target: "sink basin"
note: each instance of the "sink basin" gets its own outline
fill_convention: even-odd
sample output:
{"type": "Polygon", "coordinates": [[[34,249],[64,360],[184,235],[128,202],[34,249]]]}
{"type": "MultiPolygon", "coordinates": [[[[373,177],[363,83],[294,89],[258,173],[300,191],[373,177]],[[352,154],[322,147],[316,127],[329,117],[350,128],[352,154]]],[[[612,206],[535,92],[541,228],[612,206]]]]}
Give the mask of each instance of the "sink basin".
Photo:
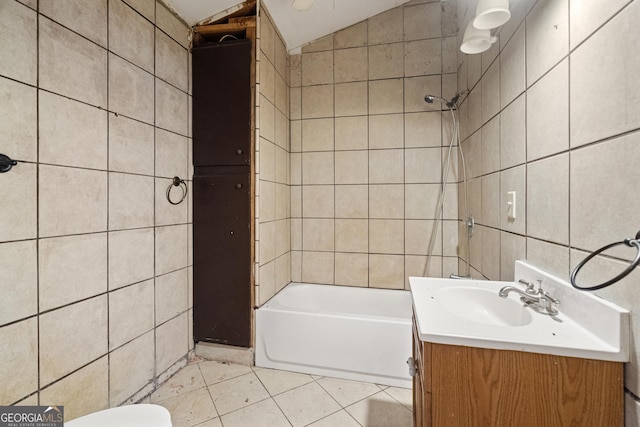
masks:
{"type": "Polygon", "coordinates": [[[629,360],[630,338],[629,311],[587,292],[578,291],[567,282],[523,261],[516,261],[513,282],[467,279],[460,280],[420,277],[409,277],[417,335],[420,340],[432,343],[505,350],[512,350],[564,356],[624,362],[629,360]],[[558,315],[550,316],[536,312],[523,306],[517,293],[510,293],[505,299],[498,296],[499,290],[505,286],[523,287],[519,280],[534,283],[541,279],[546,291],[560,302],[558,315]]]}
{"type": "Polygon", "coordinates": [[[531,313],[519,300],[500,298],[495,291],[482,288],[451,286],[437,291],[433,297],[448,311],[455,315],[471,321],[489,325],[508,326],[523,326],[529,324],[532,319],[531,313]]]}

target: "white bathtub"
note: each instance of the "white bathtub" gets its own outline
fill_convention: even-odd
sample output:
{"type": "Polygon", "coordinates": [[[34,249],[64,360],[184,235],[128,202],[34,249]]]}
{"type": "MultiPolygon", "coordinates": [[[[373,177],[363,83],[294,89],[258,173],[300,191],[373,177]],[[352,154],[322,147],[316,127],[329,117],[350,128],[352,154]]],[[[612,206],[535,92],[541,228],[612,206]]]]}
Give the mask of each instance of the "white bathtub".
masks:
{"type": "Polygon", "coordinates": [[[406,362],[411,355],[412,330],[411,326],[412,304],[410,291],[292,283],[256,311],[256,366],[369,382],[392,386],[410,388],[411,383],[406,362]]]}

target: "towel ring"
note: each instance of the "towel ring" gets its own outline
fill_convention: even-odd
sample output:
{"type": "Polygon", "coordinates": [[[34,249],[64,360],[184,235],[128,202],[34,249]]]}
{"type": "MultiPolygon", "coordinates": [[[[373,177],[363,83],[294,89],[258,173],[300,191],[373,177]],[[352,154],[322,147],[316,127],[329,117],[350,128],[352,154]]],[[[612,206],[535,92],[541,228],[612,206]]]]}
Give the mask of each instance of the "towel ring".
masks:
{"type": "Polygon", "coordinates": [[[629,238],[623,240],[623,241],[612,243],[601,248],[592,253],[579,263],[573,271],[570,278],[572,286],[581,290],[597,290],[612,285],[625,277],[639,265],[640,261],[640,231],[636,234],[635,239],[629,238]],[[586,287],[581,287],[576,284],[576,277],[581,268],[590,260],[601,253],[611,248],[623,244],[630,247],[635,246],[637,250],[636,256],[631,262],[629,266],[617,276],[603,283],[594,286],[586,287]]]}
{"type": "Polygon", "coordinates": [[[167,200],[173,205],[177,205],[181,203],[186,197],[188,192],[188,187],[184,180],[180,179],[180,178],[176,176],[172,178],[172,183],[167,187],[166,194],[167,200]],[[182,190],[182,194],[179,201],[175,202],[171,200],[170,194],[171,196],[171,191],[173,187],[178,187],[182,190]]]}

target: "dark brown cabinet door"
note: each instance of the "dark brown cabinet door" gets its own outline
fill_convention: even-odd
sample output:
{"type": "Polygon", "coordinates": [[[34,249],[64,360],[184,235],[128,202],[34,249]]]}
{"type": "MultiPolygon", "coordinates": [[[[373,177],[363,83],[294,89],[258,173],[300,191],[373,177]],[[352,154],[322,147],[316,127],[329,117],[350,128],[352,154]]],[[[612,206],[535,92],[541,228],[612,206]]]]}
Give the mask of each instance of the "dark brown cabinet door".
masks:
{"type": "Polygon", "coordinates": [[[193,180],[194,326],[194,340],[245,347],[251,347],[251,292],[252,288],[251,229],[252,220],[251,203],[251,100],[252,40],[244,39],[199,45],[192,50],[193,72],[193,152],[194,174],[193,180]]]}
{"type": "Polygon", "coordinates": [[[193,76],[193,154],[194,166],[233,165],[249,165],[251,160],[250,148],[251,144],[251,39],[243,39],[216,43],[208,43],[195,47],[192,52],[193,76]]]}
{"type": "Polygon", "coordinates": [[[246,347],[251,346],[251,249],[250,174],[245,171],[226,170],[203,175],[195,175],[193,181],[194,205],[193,217],[194,229],[193,235],[194,245],[194,340],[246,347]]]}

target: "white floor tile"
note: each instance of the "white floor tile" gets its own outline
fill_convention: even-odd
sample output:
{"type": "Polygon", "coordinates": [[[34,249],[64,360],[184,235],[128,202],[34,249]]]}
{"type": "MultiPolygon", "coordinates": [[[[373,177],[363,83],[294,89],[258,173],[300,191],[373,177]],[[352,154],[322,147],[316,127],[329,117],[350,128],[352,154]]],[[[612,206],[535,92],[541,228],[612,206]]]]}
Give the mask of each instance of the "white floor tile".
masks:
{"type": "Polygon", "coordinates": [[[274,399],[294,427],[305,426],[324,417],[340,410],[341,408],[331,396],[316,383],[314,382],[278,395],[274,399]]]}
{"type": "Polygon", "coordinates": [[[412,395],[411,390],[345,380],[260,368],[208,361],[203,361],[186,366],[146,400],[164,405],[171,413],[174,427],[287,427],[293,426],[337,427],[412,427],[412,395]]]}
{"type": "Polygon", "coordinates": [[[220,418],[215,418],[202,423],[195,426],[193,427],[223,427],[222,422],[221,424],[220,418]]]}
{"type": "Polygon", "coordinates": [[[262,401],[222,416],[222,421],[225,427],[290,427],[291,425],[285,416],[272,399],[267,399],[262,401]]]}
{"type": "Polygon", "coordinates": [[[403,406],[398,404],[398,402],[382,391],[346,408],[347,412],[357,420],[363,427],[412,427],[413,422],[412,417],[412,412],[403,406]]]}
{"type": "Polygon", "coordinates": [[[413,402],[413,393],[411,389],[399,388],[394,387],[390,387],[384,391],[403,405],[412,412],[413,402]]]}
{"type": "Polygon", "coordinates": [[[238,365],[214,361],[206,361],[198,364],[207,385],[215,384],[226,380],[250,373],[252,372],[251,368],[247,366],[238,365]]]}
{"type": "Polygon", "coordinates": [[[342,407],[346,407],[380,391],[380,390],[375,384],[330,378],[321,378],[318,382],[342,407]]]}
{"type": "Polygon", "coordinates": [[[270,397],[268,393],[254,373],[247,374],[208,386],[214,403],[219,413],[223,415],[265,399],[270,397]]]}
{"type": "Polygon", "coordinates": [[[197,365],[193,364],[194,365],[188,365],[179,371],[165,383],[153,393],[150,397],[151,402],[154,403],[161,401],[170,397],[189,392],[197,389],[204,388],[206,385],[199,369],[197,365]]]}
{"type": "Polygon", "coordinates": [[[256,374],[272,397],[273,396],[309,383],[313,381],[313,378],[309,375],[284,371],[269,369],[260,369],[255,371],[256,374]]]}
{"type": "Polygon", "coordinates": [[[171,414],[173,427],[191,427],[212,419],[218,416],[209,392],[205,387],[201,389],[181,394],[162,400],[158,404],[168,409],[171,414]]]}
{"type": "Polygon", "coordinates": [[[361,425],[350,416],[344,409],[340,411],[335,413],[312,424],[308,427],[361,427],[361,425]]]}

